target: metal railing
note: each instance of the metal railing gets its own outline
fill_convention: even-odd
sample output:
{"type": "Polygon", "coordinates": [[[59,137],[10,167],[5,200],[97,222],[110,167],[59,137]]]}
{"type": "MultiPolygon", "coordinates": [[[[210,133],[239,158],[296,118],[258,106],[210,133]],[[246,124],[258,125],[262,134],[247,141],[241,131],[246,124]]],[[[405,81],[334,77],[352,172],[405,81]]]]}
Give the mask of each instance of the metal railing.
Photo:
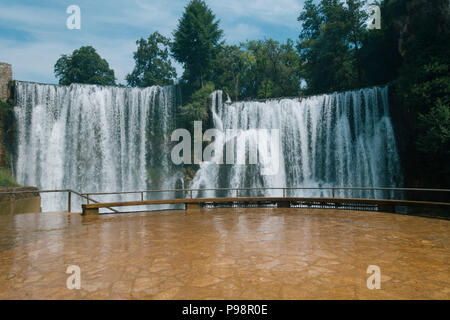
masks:
{"type": "Polygon", "coordinates": [[[263,190],[282,190],[283,197],[286,197],[286,190],[331,190],[331,198],[335,198],[335,190],[349,190],[372,191],[397,191],[402,192],[407,191],[420,192],[418,191],[427,192],[446,192],[450,193],[450,189],[440,189],[418,188],[401,188],[373,187],[250,187],[248,188],[210,188],[188,189],[172,189],[150,190],[115,192],[98,192],[84,193],[81,195],[85,196],[89,205],[90,196],[95,195],[103,195],[140,194],[142,202],[144,198],[144,194],[149,193],[179,192],[185,192],[189,193],[189,197],[193,199],[193,192],[210,191],[234,191],[237,199],[240,196],[238,191],[263,190]]]}
{"type": "MultiPolygon", "coordinates": [[[[330,192],[331,198],[336,198],[336,191],[341,190],[379,191],[419,192],[449,193],[446,203],[450,202],[450,189],[411,188],[398,188],[376,187],[250,187],[246,188],[207,188],[185,189],[172,189],[150,190],[128,191],[102,192],[95,192],[83,193],[69,189],[41,190],[32,190],[14,191],[0,192],[0,196],[7,194],[15,196],[15,194],[38,193],[36,194],[49,193],[67,193],[67,212],[71,212],[72,208],[72,193],[78,196],[82,199],[85,199],[87,204],[91,202],[96,203],[102,203],[91,196],[113,195],[140,194],[140,200],[144,203],[144,195],[150,193],[165,193],[170,192],[175,193],[180,192],[187,193],[187,198],[194,199],[194,192],[215,191],[231,191],[235,196],[237,198],[241,197],[243,191],[266,190],[282,190],[282,198],[287,197],[286,192],[292,190],[329,190],[330,192]]],[[[116,213],[120,212],[112,208],[106,208],[116,213]]],[[[219,199],[222,197],[214,197],[219,199]]]]}

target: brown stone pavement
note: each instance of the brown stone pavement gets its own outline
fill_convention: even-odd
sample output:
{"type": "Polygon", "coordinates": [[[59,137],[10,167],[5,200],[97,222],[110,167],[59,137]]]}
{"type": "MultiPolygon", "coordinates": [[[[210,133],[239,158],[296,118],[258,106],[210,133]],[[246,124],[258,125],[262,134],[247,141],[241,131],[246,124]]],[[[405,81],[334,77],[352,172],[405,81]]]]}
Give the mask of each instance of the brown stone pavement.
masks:
{"type": "Polygon", "coordinates": [[[51,213],[8,215],[0,215],[0,299],[450,299],[450,221],[372,212],[269,208],[247,208],[243,209],[205,209],[195,212],[167,211],[86,217],[77,214],[51,213]],[[66,267],[77,264],[81,269],[81,290],[66,289],[66,267]],[[378,265],[381,269],[381,290],[369,290],[365,284],[369,275],[365,271],[369,265],[378,265]]]}

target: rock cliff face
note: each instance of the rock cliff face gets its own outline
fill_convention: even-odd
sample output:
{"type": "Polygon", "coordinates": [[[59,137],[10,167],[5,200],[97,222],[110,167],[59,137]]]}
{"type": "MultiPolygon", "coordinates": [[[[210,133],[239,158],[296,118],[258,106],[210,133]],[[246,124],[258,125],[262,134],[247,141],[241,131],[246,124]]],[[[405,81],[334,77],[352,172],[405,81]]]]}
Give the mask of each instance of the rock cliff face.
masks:
{"type": "Polygon", "coordinates": [[[440,31],[448,30],[450,26],[450,0],[409,0],[405,1],[391,1],[390,4],[397,6],[402,13],[394,20],[394,25],[398,34],[398,48],[399,52],[402,57],[406,56],[410,47],[413,46],[416,39],[416,28],[423,28],[423,22],[428,20],[432,17],[432,21],[437,25],[440,31]]]}

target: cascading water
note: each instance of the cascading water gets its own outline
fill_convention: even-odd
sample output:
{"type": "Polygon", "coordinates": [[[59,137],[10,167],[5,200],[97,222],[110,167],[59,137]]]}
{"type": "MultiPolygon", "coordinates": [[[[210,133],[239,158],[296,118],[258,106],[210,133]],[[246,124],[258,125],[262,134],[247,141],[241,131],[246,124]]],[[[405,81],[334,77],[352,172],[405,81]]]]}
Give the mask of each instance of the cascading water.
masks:
{"type": "MultiPolygon", "coordinates": [[[[47,85],[23,82],[16,82],[16,100],[15,113],[17,121],[17,147],[13,170],[19,184],[36,186],[42,189],[71,189],[84,192],[99,192],[181,188],[183,180],[170,160],[170,151],[167,139],[175,125],[176,96],[174,87],[125,88],[75,84],[68,86],[47,85]]],[[[44,195],[42,199],[43,211],[57,211],[66,209],[65,194],[44,195]]],[[[141,199],[139,194],[123,196],[98,196],[99,200],[106,201],[130,199],[141,199]]],[[[146,198],[157,198],[156,194],[147,194],[146,198]]],[[[79,205],[82,200],[74,197],[74,201],[79,205]]]]}
{"type": "MultiPolygon", "coordinates": [[[[171,161],[171,133],[175,128],[176,100],[175,87],[125,88],[74,84],[70,86],[47,85],[16,81],[17,148],[14,155],[13,170],[17,181],[23,185],[32,185],[44,189],[72,189],[83,192],[96,192],[183,188],[183,173],[171,161]]],[[[402,185],[402,177],[392,124],[390,120],[386,86],[298,99],[269,100],[265,102],[249,102],[223,103],[220,91],[213,93],[211,111],[214,127],[220,131],[238,130],[232,139],[245,144],[233,144],[234,157],[240,157],[244,154],[247,163],[223,161],[228,155],[229,136],[225,135],[223,147],[217,148],[212,160],[203,162],[191,182],[191,188],[282,187],[394,187],[402,185]],[[258,143],[256,149],[250,147],[252,142],[260,142],[260,129],[279,130],[276,174],[267,174],[261,162],[267,155],[258,143]],[[257,164],[249,164],[250,151],[257,150],[257,164]]],[[[43,195],[42,206],[44,211],[57,211],[66,209],[66,194],[43,195]]],[[[357,191],[343,190],[334,194],[340,196],[383,198],[389,196],[385,191],[357,191]]],[[[289,190],[286,195],[311,196],[330,196],[330,190],[289,190]]],[[[98,201],[139,200],[140,194],[121,196],[98,196],[98,201]]],[[[241,191],[241,195],[282,195],[280,190],[241,191]]],[[[230,192],[206,191],[193,196],[215,196],[234,195],[230,192]]],[[[165,197],[184,196],[183,194],[147,194],[145,199],[165,197]]],[[[73,198],[75,206],[81,204],[81,199],[73,198]]],[[[218,144],[222,140],[216,137],[218,144]]]]}
{"type": "MultiPolygon", "coordinates": [[[[223,132],[230,129],[238,129],[237,141],[258,141],[258,129],[279,129],[278,173],[273,175],[262,174],[262,166],[258,163],[254,165],[231,164],[218,164],[225,156],[226,143],[215,155],[211,161],[203,162],[191,183],[191,188],[284,187],[392,187],[401,186],[402,178],[399,159],[392,125],[389,114],[387,87],[376,87],[360,90],[322,95],[299,99],[289,99],[269,100],[265,102],[238,102],[230,104],[222,103],[222,92],[216,91],[212,96],[212,113],[215,128],[223,132]]],[[[336,196],[368,197],[382,198],[390,195],[384,190],[373,191],[361,191],[342,190],[335,193],[336,196]]],[[[331,196],[330,190],[288,190],[287,195],[310,196],[331,196]]],[[[282,194],[282,190],[258,190],[240,194],[274,196],[282,194]]],[[[196,196],[233,196],[232,191],[209,191],[196,194],[196,196]]],[[[237,154],[251,150],[248,143],[246,149],[239,150],[234,147],[237,154]]],[[[264,153],[257,147],[259,158],[264,153]]]]}

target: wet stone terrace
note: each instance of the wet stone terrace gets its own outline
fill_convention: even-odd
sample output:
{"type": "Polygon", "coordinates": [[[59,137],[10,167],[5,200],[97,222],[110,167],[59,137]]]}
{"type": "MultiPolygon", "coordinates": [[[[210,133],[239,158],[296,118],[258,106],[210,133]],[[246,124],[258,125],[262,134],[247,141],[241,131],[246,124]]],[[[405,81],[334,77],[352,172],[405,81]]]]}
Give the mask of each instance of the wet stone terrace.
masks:
{"type": "Polygon", "coordinates": [[[248,208],[244,209],[204,209],[192,212],[168,211],[83,217],[78,214],[50,213],[10,215],[0,216],[0,299],[450,299],[450,221],[373,212],[269,208],[248,208]],[[67,277],[66,270],[69,265],[78,265],[81,270],[81,290],[69,290],[66,286],[67,277]],[[370,264],[381,268],[381,290],[368,290],[366,283],[369,275],[365,272],[370,264]]]}

